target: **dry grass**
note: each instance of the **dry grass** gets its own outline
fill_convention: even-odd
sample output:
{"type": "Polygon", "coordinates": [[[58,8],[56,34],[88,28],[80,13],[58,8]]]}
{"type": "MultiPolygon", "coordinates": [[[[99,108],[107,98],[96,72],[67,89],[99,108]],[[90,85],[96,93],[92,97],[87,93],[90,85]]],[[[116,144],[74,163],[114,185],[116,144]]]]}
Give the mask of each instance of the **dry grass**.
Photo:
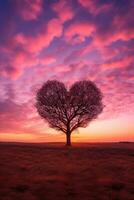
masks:
{"type": "Polygon", "coordinates": [[[121,143],[113,144],[77,144],[70,148],[66,148],[61,144],[20,144],[0,143],[0,200],[67,200],[76,200],[80,199],[87,200],[134,200],[134,144],[132,143],[125,144],[121,143]]]}

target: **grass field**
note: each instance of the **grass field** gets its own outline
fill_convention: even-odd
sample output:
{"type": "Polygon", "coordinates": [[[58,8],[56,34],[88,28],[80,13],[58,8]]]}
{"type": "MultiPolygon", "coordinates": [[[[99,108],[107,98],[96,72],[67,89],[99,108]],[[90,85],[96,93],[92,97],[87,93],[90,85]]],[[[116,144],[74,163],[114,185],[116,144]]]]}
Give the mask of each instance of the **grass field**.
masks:
{"type": "Polygon", "coordinates": [[[62,144],[42,144],[4,143],[0,142],[0,200],[73,200],[134,200],[134,143],[84,144],[74,144],[72,148],[67,148],[62,144]]]}

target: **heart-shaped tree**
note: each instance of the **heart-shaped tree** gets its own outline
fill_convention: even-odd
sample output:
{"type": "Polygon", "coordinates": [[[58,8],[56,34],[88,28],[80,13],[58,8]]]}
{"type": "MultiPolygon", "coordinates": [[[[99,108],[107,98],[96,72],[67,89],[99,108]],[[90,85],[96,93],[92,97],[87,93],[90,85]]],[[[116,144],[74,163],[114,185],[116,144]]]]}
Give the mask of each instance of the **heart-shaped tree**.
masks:
{"type": "Polygon", "coordinates": [[[92,81],[85,81],[87,80],[77,82],[72,85],[69,91],[68,91],[63,83],[56,80],[52,80],[44,83],[42,87],[38,90],[36,98],[36,107],[38,112],[40,116],[46,120],[49,123],[50,127],[55,128],[56,130],[64,132],[66,135],[66,145],[69,146],[71,145],[71,133],[76,129],[80,127],[86,127],[91,120],[95,119],[98,115],[98,114],[102,112],[103,108],[102,99],[102,94],[101,92],[92,81]]]}

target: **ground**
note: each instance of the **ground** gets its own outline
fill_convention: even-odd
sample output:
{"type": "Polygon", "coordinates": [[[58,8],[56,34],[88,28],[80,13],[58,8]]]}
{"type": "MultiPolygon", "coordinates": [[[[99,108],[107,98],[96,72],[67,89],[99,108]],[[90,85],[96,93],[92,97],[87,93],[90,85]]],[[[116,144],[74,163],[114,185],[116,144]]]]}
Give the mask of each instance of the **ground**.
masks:
{"type": "Polygon", "coordinates": [[[134,200],[134,143],[93,144],[75,144],[71,147],[67,148],[62,144],[30,144],[4,143],[0,142],[0,200],[82,200],[134,200]]]}

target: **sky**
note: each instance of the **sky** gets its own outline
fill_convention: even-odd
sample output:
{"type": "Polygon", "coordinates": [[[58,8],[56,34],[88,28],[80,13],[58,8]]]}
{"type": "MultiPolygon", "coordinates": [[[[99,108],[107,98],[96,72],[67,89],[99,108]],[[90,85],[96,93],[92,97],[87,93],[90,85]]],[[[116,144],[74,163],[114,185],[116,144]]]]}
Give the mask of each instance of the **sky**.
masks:
{"type": "Polygon", "coordinates": [[[90,123],[87,128],[81,128],[75,131],[72,135],[73,142],[102,142],[125,141],[134,141],[134,19],[133,15],[134,11],[134,0],[36,0],[0,0],[0,141],[33,142],[59,142],[65,140],[65,135],[61,133],[49,128],[48,124],[39,116],[34,105],[37,91],[45,81],[54,79],[64,82],[68,88],[76,81],[83,80],[89,80],[94,81],[103,94],[103,102],[105,106],[103,112],[99,115],[97,119],[90,123]]]}

